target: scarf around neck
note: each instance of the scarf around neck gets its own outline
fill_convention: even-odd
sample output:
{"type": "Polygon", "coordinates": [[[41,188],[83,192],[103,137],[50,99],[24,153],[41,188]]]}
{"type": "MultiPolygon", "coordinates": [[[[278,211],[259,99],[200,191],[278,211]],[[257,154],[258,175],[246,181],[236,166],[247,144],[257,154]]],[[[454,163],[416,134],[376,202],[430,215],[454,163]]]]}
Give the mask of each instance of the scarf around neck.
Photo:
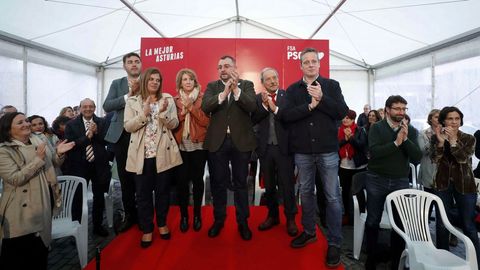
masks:
{"type": "MultiPolygon", "coordinates": [[[[181,100],[182,100],[182,103],[186,103],[185,102],[188,97],[192,99],[192,100],[194,104],[197,98],[198,98],[199,92],[198,88],[194,88],[190,94],[184,93],[186,92],[182,89],[179,91],[181,100]]],[[[191,116],[189,111],[188,110],[185,116],[185,121],[183,130],[182,135],[182,140],[184,140],[189,139],[190,133],[190,128],[191,116]]]]}
{"type": "MultiPolygon", "coordinates": [[[[352,159],[355,154],[355,150],[353,146],[348,142],[347,143],[340,147],[339,152],[340,158],[343,159],[345,158],[352,159]]],[[[350,128],[352,132],[351,133],[354,137],[356,130],[357,127],[355,123],[353,123],[348,127],[342,124],[339,129],[338,133],[338,137],[339,141],[344,140],[345,138],[345,130],[346,128],[350,128]]]]}

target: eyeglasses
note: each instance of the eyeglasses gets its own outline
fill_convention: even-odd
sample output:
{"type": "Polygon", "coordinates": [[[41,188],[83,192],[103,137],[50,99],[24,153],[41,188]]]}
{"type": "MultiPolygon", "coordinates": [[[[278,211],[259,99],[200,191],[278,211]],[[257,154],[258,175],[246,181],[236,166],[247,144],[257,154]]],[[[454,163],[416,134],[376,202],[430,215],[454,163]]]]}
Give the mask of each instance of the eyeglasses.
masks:
{"type": "Polygon", "coordinates": [[[390,109],[397,111],[404,111],[404,112],[408,111],[408,108],[406,107],[391,107],[390,109]]]}

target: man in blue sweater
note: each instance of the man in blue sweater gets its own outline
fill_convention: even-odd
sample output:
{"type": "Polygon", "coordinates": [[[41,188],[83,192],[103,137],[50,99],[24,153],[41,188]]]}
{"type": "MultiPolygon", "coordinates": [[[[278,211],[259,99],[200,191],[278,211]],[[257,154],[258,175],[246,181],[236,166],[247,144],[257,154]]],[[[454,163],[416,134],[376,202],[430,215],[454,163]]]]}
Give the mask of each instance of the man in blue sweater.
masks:
{"type": "MultiPolygon", "coordinates": [[[[372,125],[369,132],[369,143],[370,159],[368,165],[368,181],[366,182],[367,198],[367,217],[365,230],[367,242],[367,254],[366,269],[376,269],[376,265],[380,258],[378,244],[378,239],[379,227],[384,207],[386,196],[392,192],[401,189],[409,188],[409,162],[420,161],[422,154],[417,142],[417,130],[412,126],[407,124],[405,117],[407,109],[407,101],[399,95],[389,96],[385,103],[386,118],[372,125]]],[[[400,256],[404,248],[404,242],[399,235],[392,230],[391,237],[391,269],[397,269],[400,256]]]]}
{"type": "Polygon", "coordinates": [[[294,153],[294,160],[299,172],[300,194],[302,202],[302,224],[305,231],[291,242],[291,247],[299,248],[316,241],[315,212],[316,208],[315,191],[315,174],[318,169],[326,199],[326,216],[328,248],[325,264],[329,267],[337,267],[340,262],[340,248],[342,240],[341,224],[342,214],[342,201],[340,193],[338,177],[338,165],[339,161],[338,152],[337,127],[336,123],[345,117],[349,109],[345,102],[338,81],[320,77],[319,72],[320,65],[318,53],[314,48],[306,48],[301,53],[301,69],[303,73],[303,78],[289,86],[286,92],[286,101],[285,109],[280,108],[279,112],[281,119],[290,124],[289,151],[294,153]]]}

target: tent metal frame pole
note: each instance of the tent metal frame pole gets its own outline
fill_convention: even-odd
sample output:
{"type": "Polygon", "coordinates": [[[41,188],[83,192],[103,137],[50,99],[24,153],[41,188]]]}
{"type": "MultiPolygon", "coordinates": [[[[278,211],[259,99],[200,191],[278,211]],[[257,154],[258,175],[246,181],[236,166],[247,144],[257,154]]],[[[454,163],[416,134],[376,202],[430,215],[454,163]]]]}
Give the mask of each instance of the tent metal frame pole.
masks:
{"type": "Polygon", "coordinates": [[[346,1],[347,0],[342,0],[329,15],[325,19],[317,28],[310,36],[309,39],[312,39],[320,30],[333,16],[340,8],[346,1]]]}
{"type": "Polygon", "coordinates": [[[405,54],[372,66],[373,68],[378,69],[387,66],[391,65],[411,59],[420,56],[429,54],[444,48],[452,46],[475,38],[480,37],[480,27],[479,27],[472,30],[439,42],[425,47],[405,54]]]}
{"type": "Polygon", "coordinates": [[[120,0],[122,3],[134,13],[151,28],[156,32],[162,37],[166,37],[157,27],[146,18],[143,14],[127,1],[125,0],[120,0]]]}
{"type": "Polygon", "coordinates": [[[28,108],[28,61],[28,51],[26,47],[27,46],[23,46],[23,93],[23,102],[24,108],[23,113],[24,111],[25,115],[29,115],[28,108]]]}

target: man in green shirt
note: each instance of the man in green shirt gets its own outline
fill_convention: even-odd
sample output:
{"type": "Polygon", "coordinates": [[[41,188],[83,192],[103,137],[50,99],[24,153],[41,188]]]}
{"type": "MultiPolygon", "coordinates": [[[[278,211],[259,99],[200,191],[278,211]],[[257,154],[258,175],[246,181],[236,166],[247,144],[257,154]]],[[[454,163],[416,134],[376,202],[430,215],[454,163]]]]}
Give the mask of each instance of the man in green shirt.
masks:
{"type": "MultiPolygon", "coordinates": [[[[376,269],[376,265],[379,257],[378,239],[379,227],[384,207],[385,200],[387,195],[392,192],[401,189],[409,188],[409,163],[413,161],[419,161],[422,154],[417,142],[417,130],[412,126],[407,124],[405,117],[407,109],[407,101],[402,97],[398,95],[394,95],[389,97],[386,101],[385,106],[386,118],[372,125],[369,132],[369,143],[370,159],[368,165],[369,175],[366,183],[367,197],[367,217],[365,230],[367,241],[367,254],[366,269],[376,269]]],[[[399,235],[392,230],[391,239],[391,251],[392,269],[396,269],[399,261],[400,256],[404,248],[404,242],[399,235]]]]}

